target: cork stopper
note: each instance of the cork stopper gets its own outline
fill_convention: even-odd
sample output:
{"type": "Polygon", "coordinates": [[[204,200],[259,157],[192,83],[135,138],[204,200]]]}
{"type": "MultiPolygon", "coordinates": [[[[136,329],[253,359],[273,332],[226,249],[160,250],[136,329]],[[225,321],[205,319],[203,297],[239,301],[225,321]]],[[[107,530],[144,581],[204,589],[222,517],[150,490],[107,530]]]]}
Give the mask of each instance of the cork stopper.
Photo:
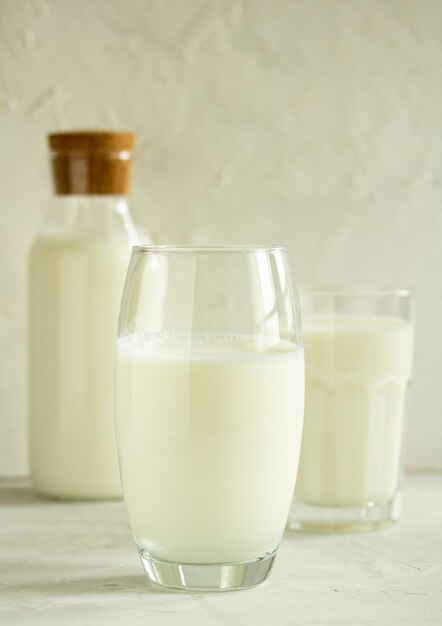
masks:
{"type": "Polygon", "coordinates": [[[55,190],[58,195],[90,195],[94,194],[111,195],[127,195],[129,188],[131,169],[131,156],[135,141],[133,133],[102,131],[73,131],[49,134],[48,140],[52,155],[52,167],[55,190]]]}

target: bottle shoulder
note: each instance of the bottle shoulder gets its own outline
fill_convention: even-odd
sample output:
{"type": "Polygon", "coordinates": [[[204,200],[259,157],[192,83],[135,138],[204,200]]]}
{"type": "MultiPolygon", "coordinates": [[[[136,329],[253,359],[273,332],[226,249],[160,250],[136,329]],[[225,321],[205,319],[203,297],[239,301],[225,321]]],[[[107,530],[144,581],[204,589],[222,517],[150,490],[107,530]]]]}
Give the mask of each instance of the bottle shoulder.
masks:
{"type": "Polygon", "coordinates": [[[130,214],[126,198],[102,197],[77,197],[57,198],[51,204],[41,227],[34,240],[36,245],[43,241],[48,245],[78,245],[83,241],[92,244],[103,244],[107,242],[135,245],[139,238],[130,214]]]}

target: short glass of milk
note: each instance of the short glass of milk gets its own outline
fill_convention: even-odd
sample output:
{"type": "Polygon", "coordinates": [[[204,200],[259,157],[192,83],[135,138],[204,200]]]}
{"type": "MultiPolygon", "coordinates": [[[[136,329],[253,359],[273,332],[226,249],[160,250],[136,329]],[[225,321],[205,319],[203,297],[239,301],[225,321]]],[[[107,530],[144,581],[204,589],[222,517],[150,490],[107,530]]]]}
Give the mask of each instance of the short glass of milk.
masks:
{"type": "Polygon", "coordinates": [[[305,420],[297,482],[288,524],[289,529],[320,531],[340,531],[374,529],[399,519],[401,508],[401,481],[413,356],[413,298],[409,290],[321,289],[302,288],[300,293],[305,356],[306,379],[305,420]]]}
{"type": "Polygon", "coordinates": [[[268,576],[286,524],[296,478],[302,432],[304,393],[304,365],[298,300],[289,272],[285,248],[245,247],[136,246],[133,250],[122,300],[117,344],[115,409],[118,452],[124,497],[134,538],[149,582],[169,588],[210,591],[246,588],[259,584],[268,576]]]}

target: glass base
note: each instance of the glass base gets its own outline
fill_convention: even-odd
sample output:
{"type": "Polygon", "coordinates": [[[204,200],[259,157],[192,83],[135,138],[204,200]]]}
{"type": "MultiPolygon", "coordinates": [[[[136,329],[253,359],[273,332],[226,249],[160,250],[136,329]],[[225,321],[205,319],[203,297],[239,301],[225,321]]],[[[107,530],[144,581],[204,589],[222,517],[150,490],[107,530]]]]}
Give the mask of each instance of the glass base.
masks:
{"type": "Polygon", "coordinates": [[[401,494],[397,493],[389,503],[380,503],[368,502],[362,506],[346,507],[330,507],[307,504],[295,499],[292,504],[287,524],[287,529],[296,531],[324,533],[359,532],[377,530],[398,521],[401,513],[401,494]]]}
{"type": "Polygon", "coordinates": [[[165,588],[177,590],[183,590],[204,592],[225,591],[251,588],[263,582],[269,576],[277,550],[277,549],[261,558],[251,561],[223,564],[194,564],[178,563],[160,560],[140,551],[141,560],[147,576],[150,582],[165,588]]]}

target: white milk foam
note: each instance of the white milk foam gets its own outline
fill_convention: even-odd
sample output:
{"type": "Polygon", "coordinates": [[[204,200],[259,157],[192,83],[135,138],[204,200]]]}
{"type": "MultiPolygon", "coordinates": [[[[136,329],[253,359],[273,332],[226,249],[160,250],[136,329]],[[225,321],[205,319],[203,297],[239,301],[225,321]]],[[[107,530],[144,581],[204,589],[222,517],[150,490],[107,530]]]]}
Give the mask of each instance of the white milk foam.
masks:
{"type": "Polygon", "coordinates": [[[221,353],[223,358],[236,357],[242,358],[253,357],[257,354],[275,354],[294,351],[298,348],[295,343],[272,336],[253,335],[243,334],[172,332],[159,331],[147,333],[136,333],[118,338],[118,345],[121,350],[130,350],[132,355],[142,358],[169,358],[173,359],[188,358],[219,358],[221,353]]]}

